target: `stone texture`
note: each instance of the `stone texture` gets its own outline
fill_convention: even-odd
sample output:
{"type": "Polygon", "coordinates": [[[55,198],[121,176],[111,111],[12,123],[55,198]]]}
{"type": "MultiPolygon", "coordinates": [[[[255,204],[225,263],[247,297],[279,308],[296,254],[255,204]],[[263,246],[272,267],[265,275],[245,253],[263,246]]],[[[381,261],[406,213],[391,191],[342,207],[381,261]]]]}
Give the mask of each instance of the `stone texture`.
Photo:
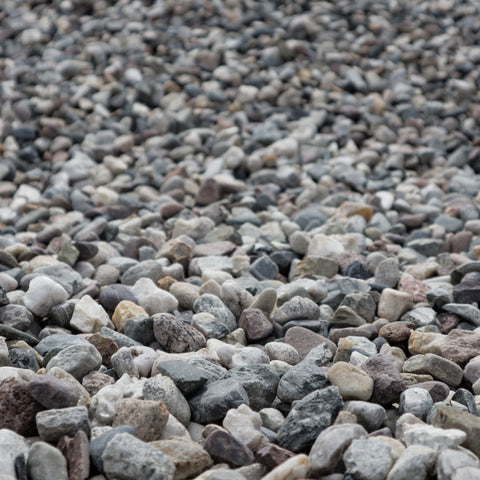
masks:
{"type": "Polygon", "coordinates": [[[336,362],[329,370],[327,376],[328,379],[331,384],[337,386],[341,395],[344,400],[368,400],[373,393],[374,383],[373,379],[363,371],[351,364],[346,362],[336,362]]]}
{"type": "Polygon", "coordinates": [[[220,429],[217,429],[210,434],[205,440],[203,446],[215,462],[220,463],[227,463],[233,468],[251,464],[256,460],[251,450],[242,442],[227,432],[220,429]]]}
{"type": "Polygon", "coordinates": [[[64,435],[72,436],[82,429],[88,436],[90,433],[90,427],[88,419],[88,411],[86,407],[72,407],[61,409],[52,409],[40,412],[36,416],[36,423],[40,437],[47,442],[56,442],[64,435]]]}

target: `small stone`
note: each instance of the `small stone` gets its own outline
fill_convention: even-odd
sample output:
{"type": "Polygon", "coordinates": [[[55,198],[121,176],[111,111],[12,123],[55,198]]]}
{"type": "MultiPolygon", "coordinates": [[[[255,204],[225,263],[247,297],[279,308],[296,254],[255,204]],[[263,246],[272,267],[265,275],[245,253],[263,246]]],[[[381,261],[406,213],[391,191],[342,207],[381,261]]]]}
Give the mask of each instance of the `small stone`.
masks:
{"type": "Polygon", "coordinates": [[[116,307],[112,317],[112,321],[119,332],[123,332],[126,321],[131,318],[139,316],[143,318],[149,317],[144,308],[139,306],[134,303],[127,300],[122,300],[116,307]]]}
{"type": "Polygon", "coordinates": [[[36,423],[41,439],[47,442],[57,442],[63,435],[74,436],[78,430],[83,430],[88,436],[90,433],[90,426],[88,420],[88,411],[86,407],[72,407],[61,409],[51,409],[47,411],[39,412],[36,416],[36,423]]]}
{"type": "Polygon", "coordinates": [[[226,325],[230,332],[237,328],[237,323],[234,315],[217,296],[210,294],[202,294],[194,303],[194,313],[200,313],[204,312],[212,314],[216,319],[226,325]]]}
{"type": "Polygon", "coordinates": [[[270,315],[274,309],[277,299],[277,293],[275,289],[271,288],[266,288],[256,296],[250,306],[250,308],[255,309],[259,309],[263,311],[268,315],[270,315]]]}
{"type": "Polygon", "coordinates": [[[236,438],[245,444],[250,450],[255,451],[263,444],[266,442],[266,438],[260,431],[262,424],[260,414],[254,411],[246,405],[241,405],[236,409],[230,409],[227,413],[222,423],[223,427],[236,438]]]}
{"type": "Polygon", "coordinates": [[[411,297],[409,294],[388,288],[385,288],[382,292],[378,306],[378,316],[385,318],[391,322],[396,321],[405,313],[413,307],[413,302],[411,297]]]}
{"type": "Polygon", "coordinates": [[[210,467],[213,462],[207,451],[197,443],[182,437],[174,437],[166,439],[152,442],[149,444],[166,455],[172,460],[175,466],[175,480],[181,480],[191,478],[199,474],[206,469],[210,467]]]}
{"type": "Polygon", "coordinates": [[[310,451],[309,456],[312,466],[312,473],[317,476],[322,475],[327,475],[333,473],[337,470],[339,464],[343,457],[344,453],[353,440],[366,437],[368,432],[360,425],[352,424],[344,424],[342,425],[333,425],[327,428],[320,433],[314,443],[310,451]]]}
{"type": "Polygon", "coordinates": [[[331,361],[336,350],[336,345],[328,339],[305,328],[295,326],[288,329],[285,335],[285,343],[286,343],[294,347],[298,352],[301,360],[305,359],[309,353],[318,347],[323,351],[322,356],[331,361]],[[325,351],[324,343],[328,347],[325,351]]]}
{"type": "Polygon", "coordinates": [[[158,372],[171,378],[179,389],[187,398],[196,392],[206,383],[209,378],[204,371],[183,360],[168,360],[157,363],[157,368],[158,372]]]}
{"type": "Polygon", "coordinates": [[[374,382],[372,378],[360,369],[346,362],[336,362],[329,370],[327,376],[328,379],[331,384],[337,386],[341,395],[344,400],[369,400],[373,392],[374,382]]]}
{"type": "Polygon", "coordinates": [[[132,292],[138,300],[137,303],[150,315],[166,312],[172,312],[178,308],[178,301],[173,295],[168,292],[157,287],[151,278],[139,278],[134,284],[132,288],[132,292]]]}
{"type": "Polygon", "coordinates": [[[437,456],[437,452],[432,448],[421,445],[412,445],[406,448],[406,449],[395,463],[387,476],[387,480],[409,480],[413,478],[421,480],[425,480],[434,468],[437,456]]]}
{"type": "Polygon", "coordinates": [[[264,352],[269,356],[270,360],[279,360],[287,363],[291,365],[295,365],[300,361],[300,357],[298,351],[292,346],[286,343],[280,342],[270,342],[265,345],[264,352]]]}
{"type": "Polygon", "coordinates": [[[401,393],[406,387],[405,383],[401,377],[397,369],[391,360],[386,356],[382,354],[378,354],[368,358],[364,363],[362,369],[374,380],[374,390],[370,401],[383,405],[387,405],[398,402],[401,393]]]}
{"type": "Polygon", "coordinates": [[[85,480],[89,478],[90,466],[89,443],[88,437],[83,430],[80,430],[72,437],[65,436],[61,438],[58,444],[58,448],[62,453],[66,460],[69,480],[85,480]]]}
{"type": "Polygon", "coordinates": [[[80,379],[91,371],[97,369],[102,363],[102,356],[94,346],[87,342],[77,345],[72,345],[63,349],[50,360],[46,368],[47,372],[55,367],[59,367],[76,378],[80,379]]]}
{"type": "Polygon", "coordinates": [[[269,336],[273,330],[273,325],[266,313],[259,309],[248,308],[243,311],[238,322],[238,326],[246,331],[247,339],[251,342],[255,342],[269,336]]]}
{"type": "Polygon", "coordinates": [[[33,320],[33,316],[31,312],[25,307],[20,305],[15,305],[11,304],[0,307],[0,324],[3,324],[9,326],[18,330],[25,331],[29,329],[31,325],[33,320]]]}
{"type": "Polygon", "coordinates": [[[381,440],[372,438],[366,439],[356,439],[351,442],[343,457],[346,468],[346,473],[352,475],[355,479],[364,480],[384,480],[392,464],[391,451],[391,447],[381,440]]]}
{"type": "Polygon", "coordinates": [[[102,433],[100,433],[94,437],[92,437],[89,447],[91,463],[92,467],[97,471],[102,472],[103,470],[103,463],[101,456],[104,450],[112,438],[116,435],[120,433],[128,433],[134,436],[135,432],[133,427],[126,425],[118,427],[113,428],[108,426],[102,433]]]}
{"type": "Polygon", "coordinates": [[[29,391],[33,398],[47,409],[52,409],[71,407],[76,406],[80,398],[79,392],[74,390],[68,382],[49,375],[37,375],[32,378],[28,384],[29,391]]]}
{"type": "Polygon", "coordinates": [[[380,405],[363,401],[348,401],[345,406],[345,411],[352,413],[357,418],[357,422],[365,428],[369,433],[379,429],[384,424],[386,412],[384,408],[380,405]]]}
{"type": "Polygon", "coordinates": [[[170,314],[164,313],[153,315],[153,327],[155,338],[166,351],[175,353],[188,352],[194,352],[206,346],[206,339],[198,330],[194,328],[170,314]]]}
{"type": "Polygon", "coordinates": [[[68,480],[67,462],[61,452],[56,448],[44,442],[35,442],[31,448],[28,457],[27,466],[29,477],[33,480],[42,480],[47,478],[54,480],[68,480]]]}
{"type": "Polygon", "coordinates": [[[32,313],[40,317],[46,316],[54,306],[64,302],[68,299],[68,293],[61,285],[50,278],[46,276],[39,276],[32,279],[24,298],[24,304],[32,313]]]}
{"type": "Polygon", "coordinates": [[[445,358],[462,366],[478,355],[480,347],[480,334],[464,330],[454,329],[449,332],[446,337],[445,340],[440,347],[440,355],[445,358]]]}
{"type": "Polygon", "coordinates": [[[400,397],[399,410],[400,415],[406,413],[410,413],[416,416],[422,420],[426,420],[428,414],[433,405],[433,400],[428,391],[421,388],[409,388],[402,392],[400,397]]]}
{"type": "Polygon", "coordinates": [[[309,319],[317,320],[320,316],[320,308],[311,300],[298,296],[296,296],[284,304],[276,310],[272,318],[273,320],[281,325],[293,320],[300,319],[302,320],[309,319]]]}
{"type": "Polygon", "coordinates": [[[294,453],[290,451],[271,443],[268,443],[255,451],[255,455],[258,460],[269,470],[274,469],[281,464],[282,464],[295,455],[294,453]]]}
{"type": "Polygon", "coordinates": [[[418,424],[414,424],[407,427],[403,435],[403,439],[402,439],[407,446],[418,444],[433,448],[438,451],[440,451],[446,448],[455,448],[464,442],[466,438],[466,433],[456,428],[448,428],[446,424],[443,428],[436,428],[440,425],[436,422],[432,425],[418,424]]]}
{"type": "Polygon", "coordinates": [[[102,327],[107,326],[110,322],[109,316],[102,307],[102,306],[98,304],[88,295],[84,295],[76,304],[70,321],[70,325],[83,333],[90,333],[99,331],[102,327]]]}
{"type": "Polygon", "coordinates": [[[252,464],[256,460],[251,450],[242,442],[227,432],[220,429],[217,429],[210,434],[206,439],[203,446],[215,462],[220,463],[226,463],[233,467],[239,467],[252,464]]]}
{"type": "Polygon", "coordinates": [[[456,429],[460,430],[466,434],[466,439],[463,445],[474,453],[479,457],[480,451],[480,418],[477,416],[465,411],[446,405],[439,405],[435,410],[430,421],[432,425],[444,429],[456,429]]]}
{"type": "Polygon", "coordinates": [[[278,266],[266,255],[262,255],[250,265],[250,269],[249,270],[252,275],[259,280],[266,280],[275,278],[279,272],[278,266]]]}
{"type": "Polygon", "coordinates": [[[101,455],[101,459],[103,463],[103,470],[108,478],[113,479],[126,480],[134,478],[142,478],[146,474],[150,480],[173,480],[175,470],[175,466],[172,460],[153,446],[140,440],[129,433],[118,433],[107,444],[101,455]]]}
{"type": "Polygon", "coordinates": [[[407,359],[403,366],[403,371],[409,373],[431,374],[434,379],[444,382],[450,386],[457,387],[462,382],[463,371],[458,365],[446,359],[434,354],[429,353],[424,355],[415,355],[407,359]]]}
{"type": "Polygon", "coordinates": [[[311,469],[311,463],[308,457],[304,454],[300,454],[292,457],[279,465],[266,475],[262,477],[262,480],[298,480],[307,477],[311,469]]]}
{"type": "Polygon", "coordinates": [[[309,449],[322,430],[330,426],[337,414],[343,406],[343,402],[340,396],[337,388],[332,386],[316,390],[305,396],[294,405],[277,435],[278,444],[283,447],[294,452],[298,452],[309,449]]]}
{"type": "Polygon", "coordinates": [[[109,285],[102,288],[100,294],[100,302],[103,307],[109,312],[114,312],[115,308],[120,302],[124,300],[129,301],[138,305],[138,301],[134,294],[132,293],[131,288],[125,285],[117,284],[112,284],[114,285],[109,285]]]}
{"type": "Polygon", "coordinates": [[[415,354],[420,354],[433,353],[437,355],[441,355],[441,348],[446,339],[446,336],[438,333],[430,332],[413,331],[409,337],[408,346],[410,353],[415,354]]]}
{"type": "Polygon", "coordinates": [[[233,379],[228,378],[220,380],[208,382],[203,388],[188,401],[191,408],[193,421],[204,424],[222,420],[227,412],[231,408],[236,408],[243,403],[249,406],[249,400],[248,395],[244,387],[238,382],[233,379]]]}
{"type": "Polygon", "coordinates": [[[150,400],[141,400],[130,398],[125,398],[118,403],[113,421],[113,427],[124,425],[131,425],[135,430],[136,436],[141,440],[148,442],[159,439],[160,432],[166,423],[168,418],[168,411],[166,407],[162,402],[150,400]]]}

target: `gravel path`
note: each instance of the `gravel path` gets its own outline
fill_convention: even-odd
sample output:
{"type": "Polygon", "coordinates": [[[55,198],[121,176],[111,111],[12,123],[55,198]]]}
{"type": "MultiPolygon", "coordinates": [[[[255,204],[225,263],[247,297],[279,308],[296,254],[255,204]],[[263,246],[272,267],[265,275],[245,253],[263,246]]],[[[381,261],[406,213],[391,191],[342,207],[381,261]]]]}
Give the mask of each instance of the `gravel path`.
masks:
{"type": "Polygon", "coordinates": [[[334,1],[214,0],[3,0],[0,10],[0,480],[303,480],[475,480],[480,479],[480,219],[480,6],[477,0],[346,0],[334,1]]]}

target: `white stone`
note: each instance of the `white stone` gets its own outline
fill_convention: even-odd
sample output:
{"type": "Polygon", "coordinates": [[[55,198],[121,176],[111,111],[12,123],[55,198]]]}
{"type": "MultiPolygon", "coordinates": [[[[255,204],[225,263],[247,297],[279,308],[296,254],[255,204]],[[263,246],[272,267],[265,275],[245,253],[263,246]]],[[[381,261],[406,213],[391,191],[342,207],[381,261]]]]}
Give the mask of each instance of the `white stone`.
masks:
{"type": "Polygon", "coordinates": [[[0,450],[1,454],[0,459],[0,472],[7,477],[11,477],[12,480],[17,478],[15,466],[15,458],[20,455],[24,455],[27,459],[30,447],[24,438],[11,430],[7,429],[0,429],[0,450]]]}
{"type": "Polygon", "coordinates": [[[145,346],[138,346],[134,347],[129,347],[132,354],[133,360],[134,365],[136,366],[140,376],[143,377],[149,377],[154,362],[157,358],[157,354],[155,350],[149,347],[145,346]]]}
{"type": "Polygon", "coordinates": [[[410,294],[389,288],[385,288],[382,292],[379,302],[378,309],[378,316],[386,319],[390,321],[397,321],[405,313],[413,307],[413,301],[410,294]]]}
{"type": "Polygon", "coordinates": [[[89,416],[94,426],[105,425],[110,425],[112,424],[116,409],[123,396],[123,390],[120,385],[108,385],[104,387],[91,398],[89,409],[89,416]]]}
{"type": "Polygon", "coordinates": [[[345,249],[342,243],[333,237],[322,234],[316,234],[309,243],[307,255],[313,255],[326,257],[336,261],[339,255],[343,253],[345,249]]]}
{"type": "Polygon", "coordinates": [[[150,278],[144,277],[138,280],[132,287],[132,291],[139,303],[147,312],[150,316],[157,313],[164,313],[171,312],[178,308],[178,300],[171,294],[157,287],[153,281],[150,278]]]}
{"type": "Polygon", "coordinates": [[[23,379],[27,381],[31,380],[36,373],[30,370],[14,367],[6,366],[2,366],[4,367],[0,367],[0,381],[10,377],[23,379]]]}
{"type": "Polygon", "coordinates": [[[70,321],[70,325],[83,333],[91,333],[99,331],[102,327],[106,326],[110,323],[110,319],[108,315],[101,305],[97,303],[88,295],[84,295],[75,305],[74,311],[70,321]]]}
{"type": "Polygon", "coordinates": [[[257,449],[263,442],[267,442],[266,437],[259,431],[262,426],[262,422],[260,414],[254,411],[244,403],[237,408],[228,410],[222,423],[223,427],[229,431],[234,436],[253,450],[257,449]]]}
{"type": "Polygon", "coordinates": [[[182,423],[181,423],[171,414],[169,414],[168,419],[166,425],[162,429],[160,435],[159,440],[167,439],[173,437],[185,437],[190,439],[191,437],[188,431],[182,423]]]}
{"type": "Polygon", "coordinates": [[[425,445],[433,448],[438,451],[439,451],[445,448],[453,448],[459,446],[466,440],[467,434],[459,429],[445,429],[439,428],[429,425],[414,425],[406,428],[403,437],[404,443],[408,446],[415,444],[425,445]]]}
{"type": "Polygon", "coordinates": [[[306,454],[299,454],[287,460],[272,470],[272,471],[262,478],[262,480],[294,480],[307,478],[308,475],[311,469],[311,463],[306,454]]]}
{"type": "Polygon", "coordinates": [[[15,290],[17,288],[18,284],[18,283],[14,278],[7,274],[1,271],[0,276],[0,285],[6,292],[10,292],[15,290]]]}
{"type": "Polygon", "coordinates": [[[54,306],[64,302],[68,299],[68,293],[62,286],[47,276],[39,276],[32,279],[24,298],[24,304],[31,312],[40,317],[46,316],[54,306]]]}

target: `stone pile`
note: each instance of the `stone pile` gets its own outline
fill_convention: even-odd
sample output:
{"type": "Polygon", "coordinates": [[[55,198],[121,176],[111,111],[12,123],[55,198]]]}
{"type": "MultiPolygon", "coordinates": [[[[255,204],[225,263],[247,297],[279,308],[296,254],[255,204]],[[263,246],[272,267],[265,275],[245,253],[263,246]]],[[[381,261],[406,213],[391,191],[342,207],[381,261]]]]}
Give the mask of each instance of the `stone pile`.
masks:
{"type": "Polygon", "coordinates": [[[338,0],[237,0],[3,0],[0,16],[0,480],[185,480],[329,480],[480,480],[480,209],[480,8],[476,0],[338,0]]]}

